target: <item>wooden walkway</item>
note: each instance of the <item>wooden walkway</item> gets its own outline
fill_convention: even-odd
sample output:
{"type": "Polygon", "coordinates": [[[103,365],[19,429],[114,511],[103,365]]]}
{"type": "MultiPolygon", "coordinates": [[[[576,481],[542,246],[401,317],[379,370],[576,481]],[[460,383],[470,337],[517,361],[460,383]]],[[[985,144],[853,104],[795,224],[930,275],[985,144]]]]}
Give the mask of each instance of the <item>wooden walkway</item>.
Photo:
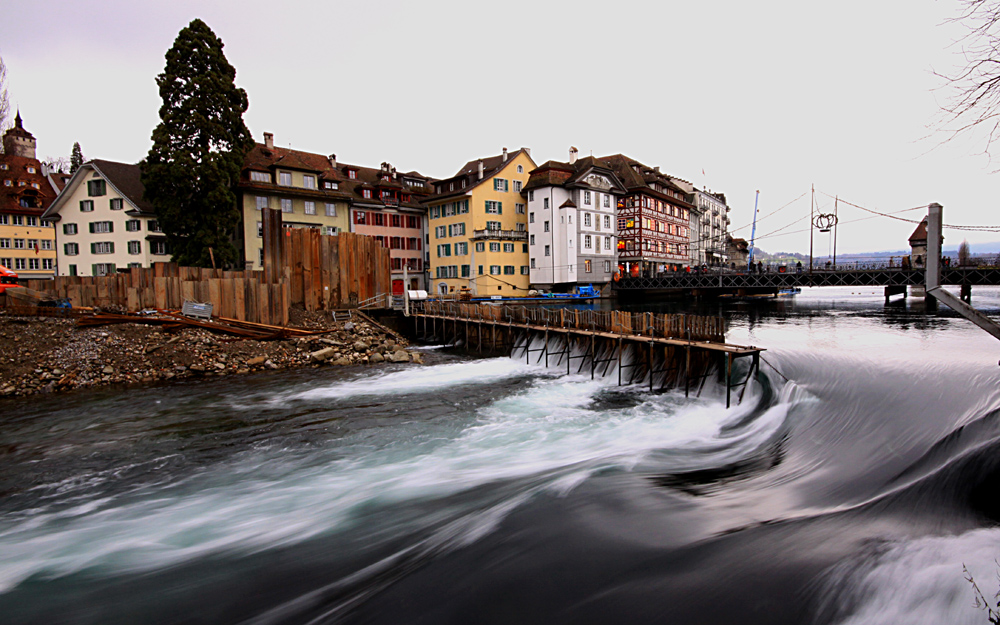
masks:
{"type": "Polygon", "coordinates": [[[616,365],[619,385],[648,378],[650,390],[654,390],[657,377],[662,375],[660,389],[684,386],[686,395],[690,394],[693,384],[698,384],[699,395],[707,378],[714,373],[724,375],[727,391],[727,407],[731,405],[732,390],[740,388],[740,401],[751,377],[760,374],[760,354],[763,348],[731,344],[724,341],[725,319],[688,315],[665,315],[619,311],[593,311],[430,301],[414,305],[414,326],[418,338],[465,345],[469,350],[506,353],[515,358],[519,352],[530,365],[532,353],[537,354],[536,364],[558,357],[557,367],[565,364],[567,373],[572,373],[572,360],[580,360],[576,373],[582,373],[588,362],[592,379],[599,373],[606,376],[612,364],[616,365]],[[733,360],[743,357],[752,358],[745,380],[733,380],[733,360]],[[631,348],[634,358],[631,362],[624,359],[626,348],[631,348]],[[533,339],[541,339],[540,347],[532,348],[533,339]]]}

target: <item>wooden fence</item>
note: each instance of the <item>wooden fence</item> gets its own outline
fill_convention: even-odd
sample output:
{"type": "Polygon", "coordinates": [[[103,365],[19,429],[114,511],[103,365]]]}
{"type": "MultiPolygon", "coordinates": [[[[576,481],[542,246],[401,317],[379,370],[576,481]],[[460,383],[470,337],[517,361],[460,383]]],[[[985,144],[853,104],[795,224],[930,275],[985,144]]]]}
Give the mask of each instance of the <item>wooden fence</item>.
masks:
{"type": "Polygon", "coordinates": [[[231,271],[179,266],[173,263],[154,263],[151,268],[136,268],[102,277],[57,277],[52,280],[22,280],[26,287],[63,299],[69,299],[74,307],[96,307],[134,312],[145,309],[180,309],[186,300],[213,304],[213,315],[247,321],[287,326],[290,306],[300,306],[310,311],[351,307],[378,294],[392,292],[389,250],[383,247],[372,237],[349,233],[321,235],[319,229],[295,229],[282,227],[280,211],[264,209],[264,271],[231,271]]]}
{"type": "Polygon", "coordinates": [[[512,323],[546,327],[571,328],[581,330],[619,334],[718,342],[725,342],[726,323],[724,318],[681,314],[657,314],[648,312],[602,311],[486,304],[427,301],[412,303],[414,313],[458,319],[466,319],[502,323],[512,323]]]}

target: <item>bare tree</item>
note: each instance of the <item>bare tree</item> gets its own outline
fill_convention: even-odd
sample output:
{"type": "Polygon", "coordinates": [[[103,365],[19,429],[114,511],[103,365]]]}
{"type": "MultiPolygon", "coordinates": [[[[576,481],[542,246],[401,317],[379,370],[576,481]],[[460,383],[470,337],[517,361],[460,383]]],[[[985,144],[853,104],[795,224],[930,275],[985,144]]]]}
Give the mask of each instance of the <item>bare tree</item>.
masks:
{"type": "MultiPolygon", "coordinates": [[[[7,88],[7,78],[6,67],[1,56],[0,56],[0,132],[8,128],[9,108],[9,100],[7,88]]],[[[0,152],[2,152],[2,145],[0,145],[0,152]]]]}
{"type": "Polygon", "coordinates": [[[952,137],[975,130],[986,131],[984,154],[989,156],[992,143],[1000,138],[1000,0],[960,0],[962,12],[951,21],[961,24],[968,32],[957,42],[964,60],[960,68],[950,74],[935,73],[945,81],[945,87],[952,93],[942,109],[943,117],[938,126],[952,137]]]}
{"type": "Polygon", "coordinates": [[[54,157],[48,156],[41,162],[45,164],[51,173],[70,173],[70,159],[64,156],[54,157]]]}

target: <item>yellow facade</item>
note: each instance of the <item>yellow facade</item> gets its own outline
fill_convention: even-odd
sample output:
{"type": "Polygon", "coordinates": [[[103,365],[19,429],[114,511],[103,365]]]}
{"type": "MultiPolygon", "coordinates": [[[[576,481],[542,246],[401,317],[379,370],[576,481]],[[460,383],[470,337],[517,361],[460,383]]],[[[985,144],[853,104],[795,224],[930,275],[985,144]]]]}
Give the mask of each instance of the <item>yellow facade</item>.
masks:
{"type": "Polygon", "coordinates": [[[0,264],[17,273],[20,278],[28,279],[35,278],[50,278],[54,276],[56,257],[54,228],[42,225],[38,216],[31,216],[3,213],[0,217],[0,264]]]}
{"type": "Polygon", "coordinates": [[[430,293],[457,293],[464,286],[480,297],[500,296],[509,297],[526,295],[529,287],[529,265],[526,199],[524,194],[514,188],[524,188],[535,165],[525,151],[521,150],[504,163],[500,169],[469,186],[467,192],[458,196],[449,194],[446,200],[428,200],[429,218],[430,293]],[[463,253],[456,255],[456,243],[463,253]],[[468,213],[462,212],[467,201],[468,213]]]}

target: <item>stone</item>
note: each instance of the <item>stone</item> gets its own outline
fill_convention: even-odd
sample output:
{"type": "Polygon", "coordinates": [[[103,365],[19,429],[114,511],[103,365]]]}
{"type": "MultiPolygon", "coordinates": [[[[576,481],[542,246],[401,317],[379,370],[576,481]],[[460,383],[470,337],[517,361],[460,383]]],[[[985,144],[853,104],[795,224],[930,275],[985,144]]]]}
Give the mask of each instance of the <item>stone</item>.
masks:
{"type": "Polygon", "coordinates": [[[353,322],[346,322],[344,325],[344,330],[349,331],[353,331],[357,325],[353,322]]]}
{"type": "Polygon", "coordinates": [[[397,363],[402,362],[409,362],[410,360],[409,354],[404,350],[400,349],[392,353],[390,360],[397,363]]]}
{"type": "Polygon", "coordinates": [[[332,346],[343,346],[343,343],[330,339],[326,338],[320,338],[319,341],[321,343],[332,346]]]}
{"type": "Polygon", "coordinates": [[[422,354],[418,352],[410,352],[411,361],[418,364],[423,364],[422,354]]]}
{"type": "Polygon", "coordinates": [[[194,364],[189,367],[189,370],[197,372],[204,372],[206,371],[206,367],[202,365],[198,364],[194,364]]]}
{"type": "Polygon", "coordinates": [[[326,347],[326,348],[310,353],[309,358],[314,362],[323,362],[333,357],[336,353],[335,347],[326,347]]]}
{"type": "Polygon", "coordinates": [[[187,366],[179,365],[174,367],[175,371],[180,372],[184,372],[187,370],[187,366]]]}
{"type": "Polygon", "coordinates": [[[58,368],[52,370],[52,375],[56,376],[60,376],[64,375],[64,371],[58,368]]]}
{"type": "Polygon", "coordinates": [[[333,361],[333,365],[343,366],[351,364],[350,360],[344,357],[340,357],[333,361]]]}
{"type": "Polygon", "coordinates": [[[214,364],[215,368],[219,370],[223,370],[226,368],[226,364],[222,362],[218,362],[214,364]]]}
{"type": "Polygon", "coordinates": [[[392,350],[396,346],[396,342],[395,341],[391,339],[387,339],[383,344],[387,349],[392,350]]]}
{"type": "Polygon", "coordinates": [[[383,357],[381,353],[375,352],[370,358],[370,362],[375,363],[380,363],[384,362],[385,358],[383,357]]]}
{"type": "Polygon", "coordinates": [[[369,344],[363,341],[358,341],[354,343],[353,347],[355,351],[361,353],[366,352],[369,348],[369,344]]]}
{"type": "Polygon", "coordinates": [[[256,366],[263,365],[267,360],[267,356],[259,356],[250,359],[246,361],[246,366],[256,366]]]}
{"type": "Polygon", "coordinates": [[[109,375],[114,373],[114,368],[111,366],[106,366],[102,369],[102,373],[106,375],[109,375]]]}

